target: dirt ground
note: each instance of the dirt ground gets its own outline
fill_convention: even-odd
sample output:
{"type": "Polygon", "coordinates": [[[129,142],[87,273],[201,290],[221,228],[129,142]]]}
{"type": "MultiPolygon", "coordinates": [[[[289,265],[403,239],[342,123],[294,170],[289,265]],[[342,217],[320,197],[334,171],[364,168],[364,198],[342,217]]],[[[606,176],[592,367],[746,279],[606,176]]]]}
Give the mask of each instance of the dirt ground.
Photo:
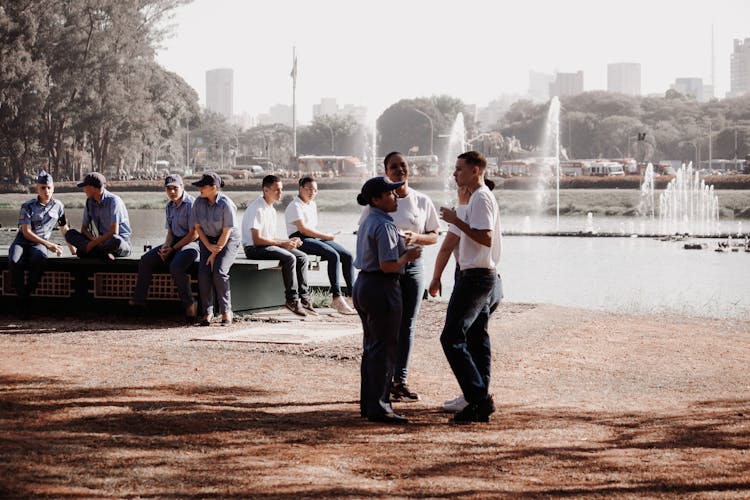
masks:
{"type": "MultiPolygon", "coordinates": [[[[493,365],[492,391],[499,409],[489,424],[454,425],[440,409],[443,400],[456,396],[457,387],[438,342],[446,302],[427,301],[422,308],[409,384],[423,396],[420,402],[394,406],[411,421],[407,426],[386,426],[361,420],[358,407],[360,335],[353,335],[321,344],[291,345],[190,341],[193,336],[222,328],[182,328],[163,320],[101,316],[84,320],[72,317],[19,324],[4,312],[0,317],[0,498],[93,498],[116,497],[170,498],[407,497],[458,498],[521,496],[750,497],[750,321],[621,315],[543,305],[503,304],[492,319],[493,365]]],[[[357,317],[335,318],[357,325],[357,317]]],[[[310,321],[335,321],[328,316],[310,321]]],[[[228,328],[247,328],[246,322],[228,328]]]]}

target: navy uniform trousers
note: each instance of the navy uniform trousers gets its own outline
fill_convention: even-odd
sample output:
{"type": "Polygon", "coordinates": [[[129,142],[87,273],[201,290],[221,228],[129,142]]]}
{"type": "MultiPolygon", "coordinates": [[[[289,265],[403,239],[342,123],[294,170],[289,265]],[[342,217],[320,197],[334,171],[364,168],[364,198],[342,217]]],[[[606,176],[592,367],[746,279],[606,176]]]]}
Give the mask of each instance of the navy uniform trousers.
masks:
{"type": "Polygon", "coordinates": [[[394,374],[399,333],[402,313],[402,297],[398,274],[387,274],[378,272],[360,272],[353,287],[353,304],[361,319],[364,332],[361,371],[360,411],[362,416],[371,417],[393,412],[390,401],[391,380],[394,374]]]}

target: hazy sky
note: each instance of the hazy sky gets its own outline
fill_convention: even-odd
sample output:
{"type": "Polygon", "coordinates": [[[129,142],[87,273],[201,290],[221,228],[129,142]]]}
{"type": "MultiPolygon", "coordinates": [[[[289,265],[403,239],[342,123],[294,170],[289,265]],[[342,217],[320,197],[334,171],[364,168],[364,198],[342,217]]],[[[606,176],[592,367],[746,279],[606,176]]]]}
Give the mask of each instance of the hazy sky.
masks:
{"type": "Polygon", "coordinates": [[[526,94],[529,70],[548,73],[584,71],[584,90],[606,89],[606,67],[611,62],[640,62],[642,66],[642,93],[663,93],[677,77],[702,77],[708,85],[711,77],[711,25],[714,24],[716,96],[724,97],[729,88],[729,60],[735,38],[750,38],[750,0],[720,0],[693,2],[682,0],[633,0],[620,2],[585,0],[549,1],[534,0],[502,1],[462,0],[445,4],[434,0],[383,0],[366,2],[355,0],[197,0],[176,12],[173,37],[167,40],[157,59],[167,68],[181,75],[199,94],[202,105],[205,101],[205,70],[223,67],[235,69],[234,113],[264,114],[275,103],[291,104],[292,46],[297,46],[298,64],[297,100],[299,121],[309,121],[313,106],[323,97],[336,97],[339,104],[365,105],[375,115],[399,99],[446,93],[481,107],[502,94],[526,94]]]}

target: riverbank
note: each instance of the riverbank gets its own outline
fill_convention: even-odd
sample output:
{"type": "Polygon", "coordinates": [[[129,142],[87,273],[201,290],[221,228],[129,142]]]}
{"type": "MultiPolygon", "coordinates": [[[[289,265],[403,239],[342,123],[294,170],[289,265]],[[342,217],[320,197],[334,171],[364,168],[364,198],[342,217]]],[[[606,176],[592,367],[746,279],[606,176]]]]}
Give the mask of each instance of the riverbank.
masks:
{"type": "MultiPolygon", "coordinates": [[[[640,191],[627,189],[561,189],[560,194],[560,213],[564,216],[586,215],[590,212],[597,217],[610,217],[614,216],[631,217],[635,220],[642,215],[640,191]]],[[[541,192],[525,190],[495,190],[501,215],[555,215],[557,209],[555,191],[541,192]]],[[[348,189],[330,189],[322,186],[315,202],[321,212],[359,212],[360,208],[355,202],[360,186],[348,189]]],[[[122,197],[128,209],[157,209],[162,211],[167,202],[161,185],[151,187],[150,191],[128,191],[114,183],[110,190],[122,197]]],[[[721,219],[750,219],[750,190],[717,190],[721,219]]],[[[15,224],[16,210],[32,196],[27,193],[8,193],[0,195],[0,209],[13,210],[13,217],[9,220],[0,220],[0,224],[6,225],[15,224]]],[[[246,208],[247,204],[259,196],[260,188],[238,187],[225,191],[240,209],[246,208]]],[[[57,186],[55,196],[65,204],[66,208],[84,208],[85,198],[81,189],[65,190],[57,186]]],[[[452,190],[446,190],[442,186],[438,189],[426,189],[414,186],[431,197],[437,206],[456,202],[452,190]]],[[[282,202],[277,208],[282,211],[297,193],[296,183],[285,183],[285,190],[282,202]]],[[[196,189],[190,186],[187,190],[197,196],[196,189]]],[[[660,190],[655,192],[657,201],[660,190]]]]}
{"type": "Polygon", "coordinates": [[[311,319],[296,326],[306,332],[335,325],[352,328],[352,334],[316,344],[286,344],[194,341],[195,336],[238,331],[258,323],[241,322],[228,328],[185,328],[151,318],[58,315],[15,327],[13,318],[0,315],[0,497],[268,497],[272,498],[421,496],[460,498],[516,495],[745,496],[750,494],[750,375],[746,369],[750,353],[750,321],[616,314],[543,305],[503,304],[491,322],[494,392],[499,411],[489,424],[452,425],[438,407],[458,390],[438,343],[446,302],[427,301],[419,318],[410,385],[423,396],[419,403],[396,405],[412,422],[397,429],[364,422],[358,414],[360,331],[357,317],[311,319]]]}

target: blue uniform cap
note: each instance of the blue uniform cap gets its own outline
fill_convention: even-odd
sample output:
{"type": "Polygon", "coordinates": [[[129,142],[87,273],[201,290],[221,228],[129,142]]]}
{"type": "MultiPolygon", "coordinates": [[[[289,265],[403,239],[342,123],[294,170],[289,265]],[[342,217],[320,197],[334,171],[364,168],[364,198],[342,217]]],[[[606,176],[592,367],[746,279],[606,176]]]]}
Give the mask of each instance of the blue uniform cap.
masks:
{"type": "Polygon", "coordinates": [[[386,177],[379,176],[367,180],[362,187],[361,192],[357,197],[357,202],[363,206],[369,204],[372,198],[379,196],[381,193],[394,190],[402,186],[405,182],[390,182],[386,177]]]}
{"type": "Polygon", "coordinates": [[[165,177],[164,184],[165,187],[172,186],[178,186],[178,187],[183,185],[183,182],[181,176],[177,174],[170,174],[165,177]]]}
{"type": "Polygon", "coordinates": [[[36,181],[37,184],[46,185],[51,185],[53,184],[53,180],[52,176],[43,169],[38,174],[36,181]]]}

